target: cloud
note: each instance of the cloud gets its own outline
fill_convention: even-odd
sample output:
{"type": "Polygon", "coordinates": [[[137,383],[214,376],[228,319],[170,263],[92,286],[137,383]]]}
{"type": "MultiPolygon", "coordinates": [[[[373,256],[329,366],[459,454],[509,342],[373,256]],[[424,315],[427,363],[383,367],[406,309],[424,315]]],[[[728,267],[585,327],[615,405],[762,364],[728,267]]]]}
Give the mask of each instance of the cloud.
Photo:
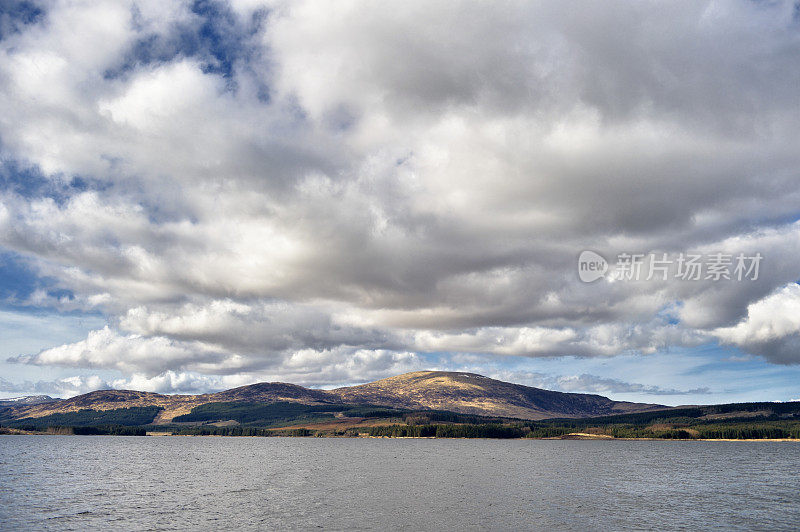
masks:
{"type": "Polygon", "coordinates": [[[122,335],[106,327],[90,332],[85,340],[43,350],[35,355],[22,355],[9,358],[9,362],[40,366],[53,366],[113,370],[132,376],[130,381],[122,380],[113,381],[113,387],[120,387],[120,382],[141,385],[154,390],[198,390],[193,383],[204,383],[210,386],[215,383],[234,382],[240,384],[247,384],[261,380],[280,380],[309,385],[329,385],[345,382],[361,382],[376,379],[388,375],[423,369],[422,361],[416,353],[389,349],[368,349],[337,345],[328,348],[284,347],[273,351],[253,352],[246,349],[240,351],[227,349],[224,342],[215,344],[194,340],[177,340],[162,336],[122,335]],[[195,375],[188,381],[175,375],[195,375]]]}
{"type": "Polygon", "coordinates": [[[707,394],[711,392],[708,387],[686,390],[667,389],[657,386],[626,382],[621,380],[610,378],[604,378],[587,374],[581,375],[561,376],[556,379],[560,390],[572,392],[583,392],[604,394],[613,393],[632,393],[652,395],[686,395],[707,394]]]}
{"type": "Polygon", "coordinates": [[[34,382],[28,381],[16,384],[4,379],[0,378],[0,392],[22,395],[43,394],[55,397],[67,398],[97,390],[108,389],[129,389],[161,393],[201,393],[210,390],[221,390],[226,388],[224,379],[214,378],[183,372],[168,371],[154,377],[147,377],[141,374],[132,374],[130,378],[112,379],[105,379],[97,375],[75,376],[48,381],[42,380],[34,382]]]}
{"type": "Polygon", "coordinates": [[[19,384],[15,384],[5,379],[0,378],[0,392],[21,395],[32,395],[36,394],[43,395],[48,395],[56,397],[70,397],[81,394],[100,389],[107,389],[112,388],[110,384],[98,376],[94,375],[92,376],[75,376],[49,381],[42,380],[34,382],[30,381],[25,381],[19,384]]]}
{"type": "Polygon", "coordinates": [[[177,393],[192,394],[201,393],[211,390],[224,390],[224,380],[185,372],[168,371],[153,377],[149,377],[135,372],[129,379],[114,379],[107,387],[115,389],[128,389],[146,391],[158,393],[177,393]]]}
{"type": "Polygon", "coordinates": [[[451,351],[523,356],[614,356],[628,351],[649,354],[670,345],[697,345],[705,341],[705,335],[688,331],[669,323],[664,318],[657,318],[647,323],[607,324],[581,328],[511,327],[486,327],[476,330],[460,332],[456,334],[426,331],[415,334],[414,345],[424,351],[451,351]]]}
{"type": "Polygon", "coordinates": [[[104,314],[109,325],[80,341],[14,357],[18,363],[111,369],[148,379],[189,373],[215,379],[263,375],[329,385],[416,367],[424,353],[457,352],[535,357],[649,354],[671,346],[694,346],[719,339],[774,362],[799,363],[795,331],[757,305],[797,279],[800,244],[796,90],[800,69],[793,5],[787,2],[678,3],[642,6],[623,1],[572,8],[560,4],[484,6],[457,2],[405,2],[390,13],[373,3],[250,2],[57,1],[37,13],[0,19],[0,157],[7,179],[0,182],[0,245],[70,298],[32,290],[30,305],[104,314]],[[580,283],[575,272],[577,255],[588,248],[610,257],[622,252],[761,252],[765,257],[760,278],[751,282],[580,283]],[[768,339],[758,335],[762,323],[774,323],[768,339]]]}
{"type": "Polygon", "coordinates": [[[722,342],[736,346],[748,352],[763,356],[773,361],[786,364],[797,363],[800,350],[800,285],[794,283],[785,287],[747,307],[747,316],[734,326],[718,328],[713,332],[722,342]]]}
{"type": "Polygon", "coordinates": [[[351,324],[338,317],[334,309],[326,309],[321,305],[289,304],[285,302],[267,301],[245,303],[227,299],[211,301],[203,304],[189,303],[168,309],[161,305],[156,311],[143,306],[131,309],[118,321],[122,329],[146,336],[160,335],[182,340],[195,340],[227,346],[240,352],[268,356],[272,353],[308,348],[322,349],[342,346],[376,348],[397,347],[401,343],[395,336],[381,329],[369,328],[351,324]]]}
{"type": "Polygon", "coordinates": [[[238,359],[235,355],[227,355],[199,342],[189,343],[176,342],[162,337],[143,337],[136,335],[122,336],[106,327],[104,329],[92,331],[85,340],[44,350],[35,355],[21,355],[8,361],[39,365],[53,365],[57,366],[114,369],[127,373],[144,371],[151,374],[157,374],[171,367],[182,367],[192,364],[200,366],[207,364],[216,368],[235,367],[238,359]]]}

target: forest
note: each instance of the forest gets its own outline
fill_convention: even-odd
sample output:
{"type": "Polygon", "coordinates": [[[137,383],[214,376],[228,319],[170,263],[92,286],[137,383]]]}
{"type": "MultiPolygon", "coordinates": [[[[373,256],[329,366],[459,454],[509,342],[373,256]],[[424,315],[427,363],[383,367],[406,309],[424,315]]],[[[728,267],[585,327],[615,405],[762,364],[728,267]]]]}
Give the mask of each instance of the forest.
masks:
{"type": "Polygon", "coordinates": [[[75,412],[58,413],[40,417],[32,417],[13,420],[2,420],[2,426],[17,428],[28,427],[39,429],[53,426],[64,427],[88,427],[111,426],[140,426],[152,423],[158,413],[163,408],[156,406],[148,406],[146,407],[134,407],[106,410],[83,409],[75,412]]]}

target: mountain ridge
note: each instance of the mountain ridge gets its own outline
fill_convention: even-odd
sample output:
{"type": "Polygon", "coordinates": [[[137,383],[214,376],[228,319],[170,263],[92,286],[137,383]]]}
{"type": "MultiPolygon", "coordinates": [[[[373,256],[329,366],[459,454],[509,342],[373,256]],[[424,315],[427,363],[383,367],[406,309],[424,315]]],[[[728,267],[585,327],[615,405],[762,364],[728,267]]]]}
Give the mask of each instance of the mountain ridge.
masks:
{"type": "Polygon", "coordinates": [[[4,398],[0,398],[0,407],[6,406],[33,405],[54,402],[60,400],[46,395],[31,395],[29,396],[10,397],[4,398]]]}
{"type": "Polygon", "coordinates": [[[306,404],[347,404],[450,411],[459,413],[535,420],[553,418],[579,418],[666,409],[664,405],[615,401],[601,395],[560,392],[497,380],[473,373],[434,371],[418,371],[395,376],[364,384],[327,390],[312,389],[293,384],[280,382],[252,384],[218,392],[195,395],[170,395],[132,390],[100,390],[50,403],[6,407],[6,414],[16,419],[28,417],[41,417],[55,413],[74,412],[83,409],[106,410],[131,407],[158,406],[163,408],[154,423],[168,423],[176,416],[187,414],[196,406],[216,402],[256,402],[271,403],[285,401],[306,404]]]}

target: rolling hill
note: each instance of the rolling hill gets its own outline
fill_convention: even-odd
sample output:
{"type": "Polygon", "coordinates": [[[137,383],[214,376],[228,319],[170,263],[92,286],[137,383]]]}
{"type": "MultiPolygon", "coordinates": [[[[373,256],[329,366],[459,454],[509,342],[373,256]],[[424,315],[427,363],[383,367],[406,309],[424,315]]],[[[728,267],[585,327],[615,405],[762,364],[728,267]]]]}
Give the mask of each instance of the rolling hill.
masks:
{"type": "Polygon", "coordinates": [[[622,402],[615,401],[599,395],[557,392],[501,381],[470,373],[434,371],[421,371],[388,378],[362,385],[332,390],[344,403],[359,404],[371,404],[400,408],[445,410],[467,414],[509,417],[534,420],[559,417],[575,418],[664,409],[662,405],[622,402]]]}
{"type": "Polygon", "coordinates": [[[330,390],[310,389],[287,383],[260,383],[215,393],[198,395],[168,395],[127,390],[102,390],[55,402],[32,405],[16,405],[3,407],[0,417],[8,419],[34,418],[89,409],[100,411],[136,407],[162,407],[154,423],[167,423],[177,416],[189,414],[194,407],[209,403],[232,402],[266,403],[291,402],[309,405],[338,404],[383,406],[402,409],[443,410],[460,413],[537,420],[551,418],[578,418],[650,411],[668,408],[661,405],[621,402],[597,395],[558,392],[495,380],[476,374],[459,372],[421,371],[392,377],[361,385],[330,390]]]}

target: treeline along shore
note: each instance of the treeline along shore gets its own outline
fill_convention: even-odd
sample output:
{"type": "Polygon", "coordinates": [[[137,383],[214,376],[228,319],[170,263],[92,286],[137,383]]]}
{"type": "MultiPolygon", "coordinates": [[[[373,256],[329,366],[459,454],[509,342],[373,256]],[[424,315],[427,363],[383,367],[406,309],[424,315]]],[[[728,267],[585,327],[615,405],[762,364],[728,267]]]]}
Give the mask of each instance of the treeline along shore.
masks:
{"type": "Polygon", "coordinates": [[[389,408],[371,405],[319,404],[312,405],[289,402],[260,403],[234,401],[203,404],[165,424],[154,423],[161,411],[161,407],[135,407],[105,410],[88,409],[20,419],[0,418],[0,434],[57,434],[143,436],[148,435],[334,437],[442,438],[619,439],[707,440],[800,440],[800,402],[780,403],[747,403],[676,408],[646,412],[577,419],[526,420],[465,414],[439,410],[420,410],[389,408]]]}

